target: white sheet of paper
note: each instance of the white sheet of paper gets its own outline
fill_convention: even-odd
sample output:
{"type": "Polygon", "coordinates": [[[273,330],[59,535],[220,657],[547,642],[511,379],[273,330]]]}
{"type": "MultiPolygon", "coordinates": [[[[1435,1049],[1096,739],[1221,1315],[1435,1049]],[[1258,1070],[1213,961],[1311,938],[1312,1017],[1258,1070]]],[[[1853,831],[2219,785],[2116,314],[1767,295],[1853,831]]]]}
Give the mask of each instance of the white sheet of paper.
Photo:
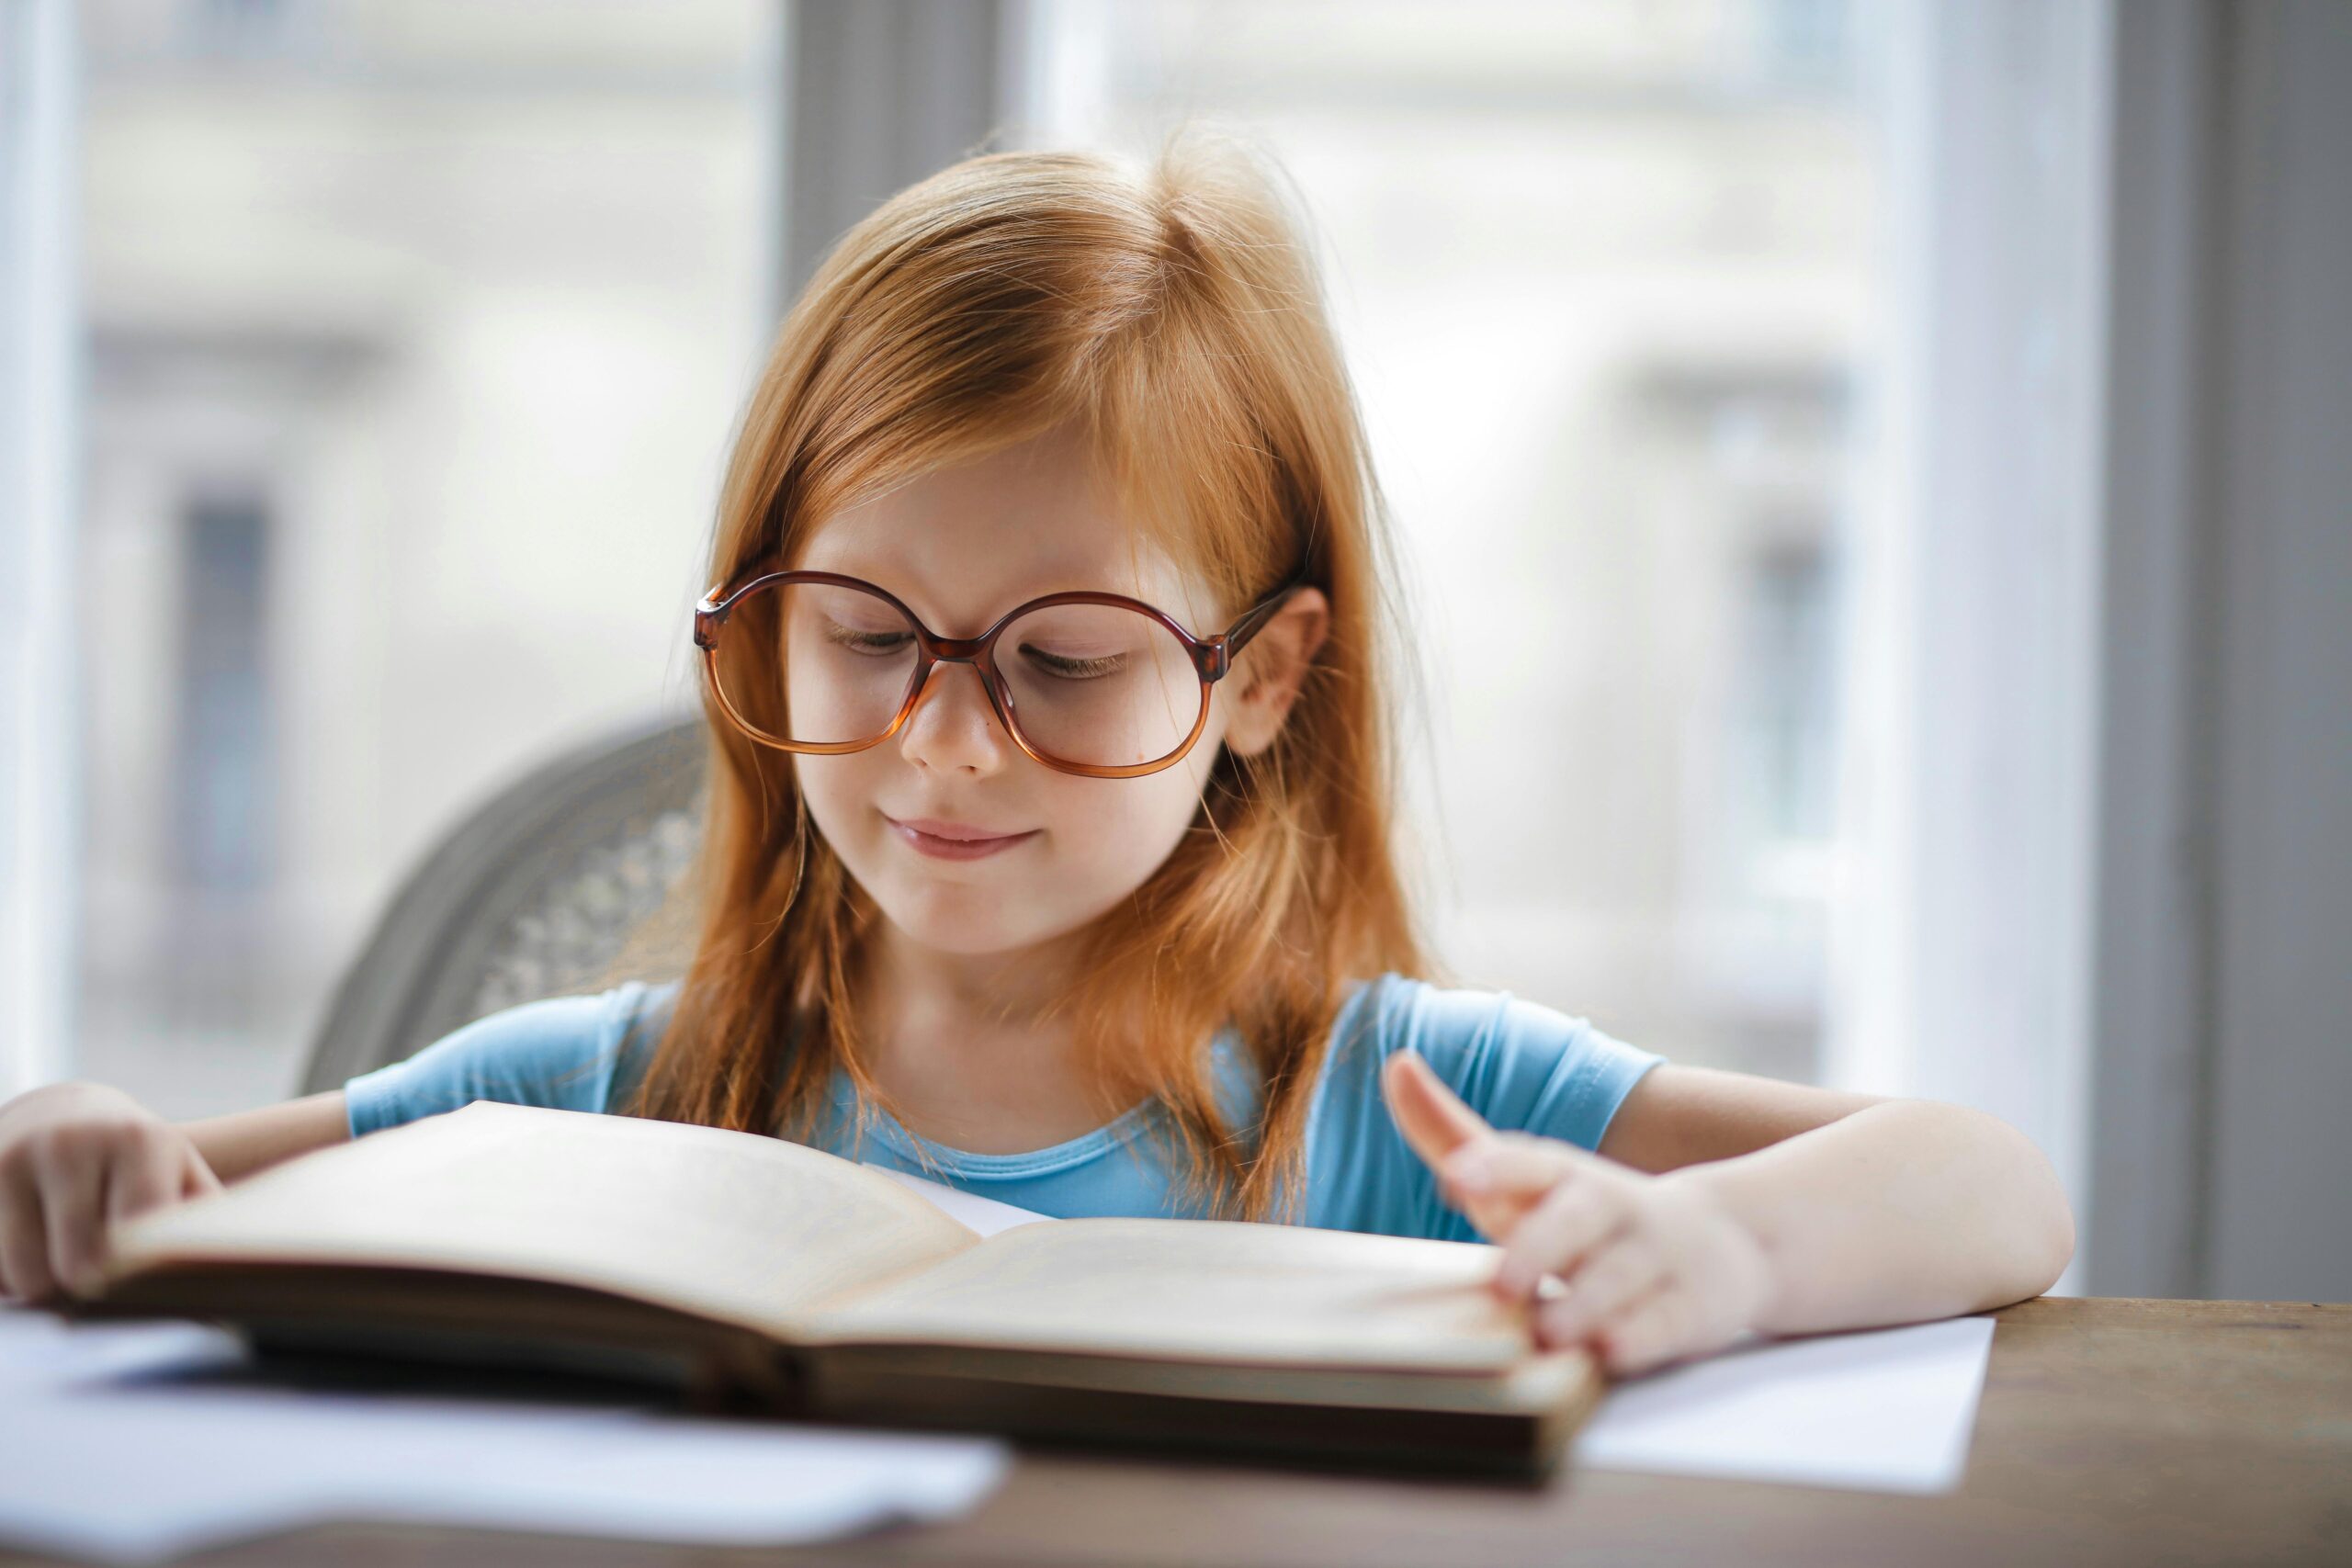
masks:
{"type": "Polygon", "coordinates": [[[618,1406],[541,1404],[142,1381],[157,1375],[236,1366],[245,1354],[233,1336],[186,1323],[68,1325],[43,1313],[0,1309],[0,1541],[108,1563],[146,1563],[228,1540],[330,1519],[399,1520],[706,1544],[776,1544],[828,1539],[898,1519],[934,1520],[969,1509],[996,1486],[1011,1462],[1006,1445],[984,1438],[915,1437],[763,1422],[699,1419],[618,1406]]]}
{"type": "Polygon", "coordinates": [[[1598,1468],[1719,1476],[1833,1487],[1921,1494],[1951,1491],[1962,1479],[1994,1332],[1990,1318],[1965,1317],[1896,1327],[1780,1341],[1758,1340],[1617,1385],[1576,1439],[1575,1462],[1598,1468]]]}
{"type": "MultiPolygon", "coordinates": [[[[1993,1333],[1989,1318],[1962,1318],[1892,1328],[1779,1341],[1752,1339],[1712,1357],[1618,1384],[1578,1435],[1574,1460],[1595,1468],[1700,1475],[1905,1493],[1935,1493],[1957,1487],[1963,1471],[1993,1333]]],[[[1050,1217],[891,1169],[887,1172],[983,1235],[1050,1217]]]]}

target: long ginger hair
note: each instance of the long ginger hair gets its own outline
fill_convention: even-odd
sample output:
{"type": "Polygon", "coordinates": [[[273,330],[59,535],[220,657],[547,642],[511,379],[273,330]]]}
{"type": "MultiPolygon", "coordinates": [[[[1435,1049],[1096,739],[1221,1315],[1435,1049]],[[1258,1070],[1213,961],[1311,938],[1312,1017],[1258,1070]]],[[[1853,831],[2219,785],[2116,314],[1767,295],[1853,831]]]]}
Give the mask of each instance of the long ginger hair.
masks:
{"type": "MultiPolygon", "coordinates": [[[[1133,897],[1080,932],[1076,983],[1058,1004],[1118,1103],[1155,1102],[1179,1143],[1185,1193],[1213,1213],[1257,1219],[1295,1216],[1308,1103],[1349,979],[1430,970],[1391,840],[1397,786],[1392,674],[1406,673],[1388,630],[1398,619],[1385,507],[1313,266],[1263,163],[1243,145],[1196,134],[1173,138],[1147,166],[1073,152],[1006,152],[972,157],[902,192],[843,236],[786,317],[746,413],[723,483],[708,581],[724,584],[761,560],[783,560],[825,518],[931,469],[973,459],[1078,421],[1133,526],[1235,605],[1251,604],[1300,567],[1329,600],[1329,628],[1275,742],[1255,757],[1217,756],[1184,838],[1133,897]],[[1254,1059],[1263,1086],[1252,1126],[1226,1125],[1205,1043],[1229,1023],[1254,1059]]],[[[742,735],[704,692],[711,761],[694,956],[629,1113],[800,1137],[815,1126],[833,1068],[845,1069],[866,1116],[881,1100],[865,1066],[853,994],[861,942],[879,912],[801,813],[791,757],[742,735]]]]}

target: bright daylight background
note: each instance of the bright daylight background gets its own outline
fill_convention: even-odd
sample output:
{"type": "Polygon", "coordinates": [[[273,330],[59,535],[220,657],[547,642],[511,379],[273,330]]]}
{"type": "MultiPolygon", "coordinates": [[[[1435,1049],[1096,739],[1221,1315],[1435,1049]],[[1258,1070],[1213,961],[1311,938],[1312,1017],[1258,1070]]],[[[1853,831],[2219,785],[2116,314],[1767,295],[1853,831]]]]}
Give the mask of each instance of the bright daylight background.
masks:
{"type": "MultiPolygon", "coordinates": [[[[99,5],[86,15],[85,289],[93,334],[82,608],[108,632],[85,666],[89,756],[80,1066],[180,1111],[221,1110],[282,1092],[327,989],[401,874],[464,806],[552,747],[685,692],[684,632],[720,463],[775,309],[775,17],[749,0],[577,8],[598,26],[406,0],[402,4],[99,5]]],[[[1427,10],[1373,6],[1348,30],[1327,6],[1130,5],[1046,9],[1037,140],[1136,145],[1187,111],[1249,124],[1283,160],[1322,220],[1336,301],[1426,607],[1452,953],[1468,975],[1566,1009],[1677,1057],[1806,1077],[1817,1064],[1832,744],[1833,570],[1876,278],[1863,47],[1839,6],[1466,7],[1436,29],[1427,10]]]]}
{"type": "Polygon", "coordinates": [[[1087,144],[1137,152],[1187,115],[1254,133],[1286,166],[1306,206],[1410,567],[1432,704],[1412,788],[1443,951],[1466,979],[1545,1002],[1680,1061],[1984,1104],[2034,1134],[2086,1202],[2095,1165],[2102,753],[2096,753],[2112,223],[2131,217],[2109,162],[2114,106],[2135,104],[2112,6],[1777,0],[1405,4],[1385,0],[0,0],[17,46],[10,196],[22,251],[1,276],[32,351],[78,354],[70,401],[26,398],[17,429],[72,461],[27,471],[54,518],[44,636],[11,647],[26,712],[15,821],[69,930],[25,916],[8,976],[32,976],[14,1081],[66,1072],[122,1085],[170,1116],[209,1114],[290,1093],[329,992],[402,876],[467,808],[549,754],[690,698],[687,624],[724,455],[770,333],[811,258],[858,212],[963,147],[1087,144]],[[947,133],[927,71],[978,73],[986,112],[947,133]],[[45,202],[71,243],[21,226],[45,202]]]}

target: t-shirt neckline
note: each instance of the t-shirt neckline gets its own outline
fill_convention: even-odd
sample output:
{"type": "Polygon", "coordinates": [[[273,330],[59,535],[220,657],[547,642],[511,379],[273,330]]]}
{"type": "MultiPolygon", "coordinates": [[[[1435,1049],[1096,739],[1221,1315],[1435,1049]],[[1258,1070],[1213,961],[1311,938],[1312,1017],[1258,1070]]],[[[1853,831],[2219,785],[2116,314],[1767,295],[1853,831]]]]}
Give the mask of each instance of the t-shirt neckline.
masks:
{"type": "MultiPolygon", "coordinates": [[[[1157,1117],[1158,1102],[1147,1099],[1102,1125],[1062,1142],[1028,1151],[986,1153],[959,1149],[913,1132],[881,1106],[872,1107],[868,1127],[874,1135],[900,1156],[960,1177],[979,1179],[1007,1179],[1052,1174],[1091,1161],[1140,1135],[1157,1117]]],[[[847,1071],[836,1064],[831,1077],[829,1090],[845,1138],[854,1133],[855,1113],[855,1091],[847,1071]]],[[[1212,1039],[1220,1077],[1233,1066],[1238,1039],[1228,1026],[1212,1039]]]]}

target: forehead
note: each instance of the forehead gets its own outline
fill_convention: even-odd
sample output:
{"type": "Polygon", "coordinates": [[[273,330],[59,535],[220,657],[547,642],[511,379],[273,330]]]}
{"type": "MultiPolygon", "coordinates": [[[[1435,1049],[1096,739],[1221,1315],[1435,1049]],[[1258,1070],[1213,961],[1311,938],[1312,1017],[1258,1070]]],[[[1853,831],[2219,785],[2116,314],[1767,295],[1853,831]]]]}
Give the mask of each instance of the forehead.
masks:
{"type": "Polygon", "coordinates": [[[1023,600],[1074,588],[1125,592],[1155,604],[1182,618],[1205,610],[1196,582],[1123,516],[1083,446],[1074,435],[1057,432],[965,464],[938,469],[820,522],[805,537],[791,564],[797,569],[838,571],[868,579],[895,593],[942,635],[968,635],[1023,600]]]}

